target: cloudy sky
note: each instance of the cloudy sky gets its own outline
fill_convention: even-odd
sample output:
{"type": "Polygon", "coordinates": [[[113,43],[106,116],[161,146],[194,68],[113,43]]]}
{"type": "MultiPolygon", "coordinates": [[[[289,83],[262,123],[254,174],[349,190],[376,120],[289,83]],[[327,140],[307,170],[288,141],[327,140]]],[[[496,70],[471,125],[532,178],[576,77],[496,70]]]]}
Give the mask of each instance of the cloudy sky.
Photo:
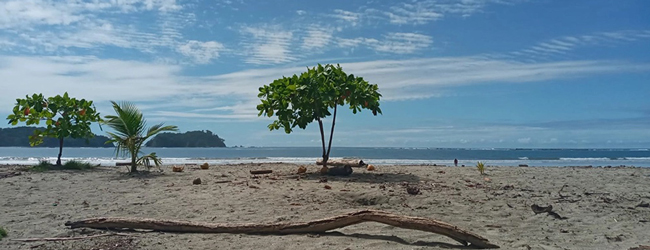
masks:
{"type": "Polygon", "coordinates": [[[94,100],[101,113],[111,113],[109,100],[128,100],[137,103],[151,123],[163,122],[179,126],[182,131],[211,130],[226,140],[228,146],[320,146],[316,124],[290,135],[265,128],[271,119],[257,116],[258,88],[278,78],[298,73],[318,63],[340,63],[344,70],[379,85],[384,115],[375,117],[367,111],[354,115],[346,113],[338,117],[333,146],[440,147],[528,147],[543,148],[568,147],[650,147],[650,2],[643,0],[610,1],[492,0],[355,1],[345,0],[315,1],[181,0],[0,0],[0,116],[6,117],[18,97],[37,92],[52,96],[67,91],[74,97],[94,100]]]}

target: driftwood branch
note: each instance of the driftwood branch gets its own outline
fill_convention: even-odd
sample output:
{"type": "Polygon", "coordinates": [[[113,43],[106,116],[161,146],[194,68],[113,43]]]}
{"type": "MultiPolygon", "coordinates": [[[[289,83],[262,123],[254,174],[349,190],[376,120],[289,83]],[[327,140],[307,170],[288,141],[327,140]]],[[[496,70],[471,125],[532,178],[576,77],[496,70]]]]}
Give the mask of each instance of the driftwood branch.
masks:
{"type": "Polygon", "coordinates": [[[362,210],[333,217],[306,222],[290,223],[269,223],[263,224],[251,223],[239,224],[219,223],[215,224],[183,221],[134,218],[96,218],[64,223],[71,228],[78,228],[82,227],[98,229],[141,229],[167,232],[188,233],[225,233],[240,234],[292,234],[321,233],[331,230],[368,221],[377,222],[397,227],[430,232],[443,235],[451,238],[466,246],[471,246],[475,248],[500,248],[496,245],[491,243],[487,239],[475,234],[446,223],[427,218],[396,215],[388,212],[373,210],[362,210]]]}
{"type": "Polygon", "coordinates": [[[36,238],[16,239],[10,239],[13,241],[27,242],[46,241],[60,241],[77,240],[81,240],[85,239],[101,237],[110,236],[132,236],[128,234],[114,233],[107,233],[105,234],[91,235],[87,236],[73,237],[68,237],[48,238],[36,238]]]}
{"type": "Polygon", "coordinates": [[[250,170],[250,173],[254,175],[261,174],[268,174],[274,172],[271,170],[250,170]]]}
{"type": "MultiPolygon", "coordinates": [[[[367,164],[362,161],[364,160],[356,159],[330,159],[326,162],[328,166],[345,166],[345,165],[353,167],[363,167],[367,164]]],[[[318,159],[316,163],[318,165],[323,165],[323,161],[322,159],[318,159]]]]}

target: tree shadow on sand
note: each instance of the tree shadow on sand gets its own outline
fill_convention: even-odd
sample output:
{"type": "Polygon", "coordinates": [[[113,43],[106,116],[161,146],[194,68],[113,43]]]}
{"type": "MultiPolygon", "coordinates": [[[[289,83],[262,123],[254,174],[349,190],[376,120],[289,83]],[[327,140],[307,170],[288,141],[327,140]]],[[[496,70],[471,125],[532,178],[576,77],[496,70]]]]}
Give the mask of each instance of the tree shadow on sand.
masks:
{"type": "Polygon", "coordinates": [[[334,176],[322,175],[317,173],[313,173],[301,175],[301,179],[314,180],[321,180],[325,179],[332,182],[348,182],[371,183],[399,183],[406,182],[411,183],[420,181],[420,177],[416,175],[408,173],[385,173],[365,172],[361,172],[356,168],[357,171],[348,176],[334,176]]]}
{"type": "Polygon", "coordinates": [[[473,247],[456,244],[445,243],[443,242],[438,242],[420,241],[410,242],[401,238],[397,236],[379,235],[364,234],[362,233],[345,234],[340,232],[333,231],[331,232],[319,233],[319,235],[324,236],[347,237],[375,240],[391,241],[400,244],[406,245],[415,246],[423,246],[436,247],[450,249],[474,249],[473,247]]]}
{"type": "Polygon", "coordinates": [[[134,173],[128,172],[118,172],[112,175],[107,175],[103,177],[109,180],[117,180],[140,179],[154,179],[169,178],[174,176],[170,174],[165,172],[161,172],[156,170],[151,170],[153,171],[139,171],[134,173]]]}

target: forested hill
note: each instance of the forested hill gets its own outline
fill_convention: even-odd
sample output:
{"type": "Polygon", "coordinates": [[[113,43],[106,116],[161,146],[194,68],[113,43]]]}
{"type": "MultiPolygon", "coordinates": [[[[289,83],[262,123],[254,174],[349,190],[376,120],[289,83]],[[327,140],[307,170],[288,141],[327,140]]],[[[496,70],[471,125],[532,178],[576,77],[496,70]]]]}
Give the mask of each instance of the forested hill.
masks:
{"type": "Polygon", "coordinates": [[[162,133],[157,135],[146,143],[145,146],[150,147],[226,147],[224,140],[217,135],[208,130],[204,131],[191,131],[183,133],[162,133]]]}
{"type": "MultiPolygon", "coordinates": [[[[0,147],[29,147],[29,136],[32,135],[36,127],[15,127],[13,128],[0,128],[0,147]]],[[[64,147],[114,147],[114,145],[104,143],[110,139],[106,136],[94,135],[96,136],[87,140],[85,139],[64,138],[64,147]]],[[[58,139],[52,138],[45,138],[42,144],[41,144],[36,147],[59,147],[58,139]]],[[[37,128],[41,130],[45,128],[37,128]]]]}

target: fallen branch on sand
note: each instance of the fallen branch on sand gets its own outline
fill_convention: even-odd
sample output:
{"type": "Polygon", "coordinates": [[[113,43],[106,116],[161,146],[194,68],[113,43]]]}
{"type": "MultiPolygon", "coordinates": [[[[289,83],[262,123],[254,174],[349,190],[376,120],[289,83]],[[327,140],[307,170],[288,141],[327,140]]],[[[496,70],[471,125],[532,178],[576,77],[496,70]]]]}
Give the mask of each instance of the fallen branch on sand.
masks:
{"type": "Polygon", "coordinates": [[[10,239],[13,241],[27,242],[46,241],[60,241],[77,240],[81,240],[85,239],[101,237],[110,236],[131,236],[133,235],[118,233],[107,233],[105,234],[91,235],[87,236],[73,237],[69,237],[49,238],[36,238],[16,239],[10,239]]]}
{"type": "Polygon", "coordinates": [[[430,232],[443,235],[451,238],[466,246],[477,248],[500,248],[496,245],[491,243],[487,239],[475,234],[446,223],[427,218],[396,215],[391,213],[375,210],[362,210],[333,217],[306,222],[290,223],[270,223],[262,224],[252,223],[240,224],[218,223],[205,223],[182,221],[133,218],[96,218],[64,223],[71,228],[118,229],[138,229],[182,233],[206,233],[261,234],[292,234],[323,233],[330,230],[369,221],[382,223],[397,227],[430,232]]]}
{"type": "MultiPolygon", "coordinates": [[[[352,167],[365,167],[367,164],[362,161],[364,160],[356,159],[329,159],[327,163],[328,166],[344,166],[346,165],[352,167]]],[[[316,163],[318,165],[323,165],[323,159],[318,159],[316,163]]]]}
{"type": "Polygon", "coordinates": [[[250,170],[250,173],[254,175],[261,174],[269,174],[273,172],[272,170],[250,170]]]}

